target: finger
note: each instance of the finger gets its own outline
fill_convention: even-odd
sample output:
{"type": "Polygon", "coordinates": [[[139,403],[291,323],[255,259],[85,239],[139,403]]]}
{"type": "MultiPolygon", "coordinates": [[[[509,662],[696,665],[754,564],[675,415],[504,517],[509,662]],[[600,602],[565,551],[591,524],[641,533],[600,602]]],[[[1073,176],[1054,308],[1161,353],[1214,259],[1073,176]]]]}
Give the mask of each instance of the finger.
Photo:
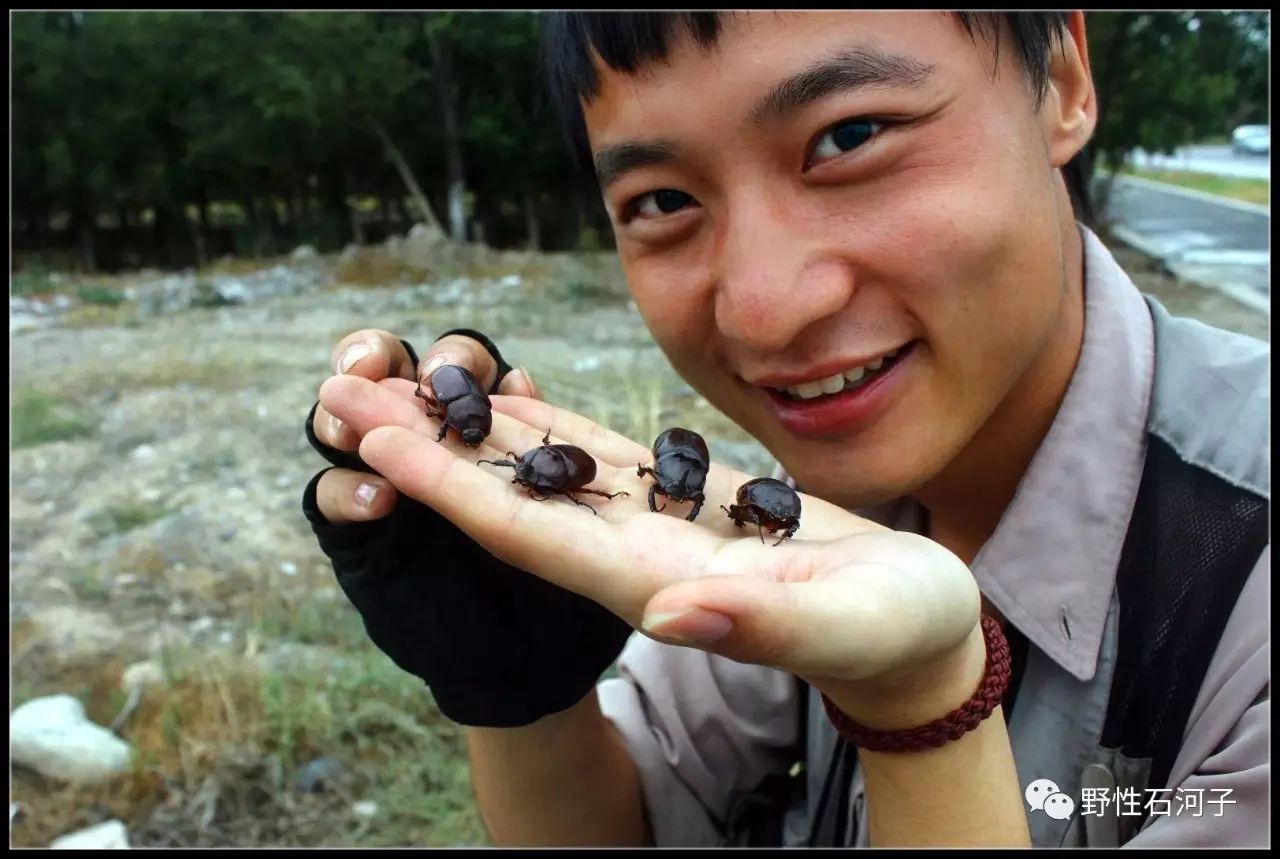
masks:
{"type": "Polygon", "coordinates": [[[538,399],[499,396],[492,398],[495,412],[499,412],[530,426],[550,428],[552,435],[588,451],[599,460],[621,470],[629,468],[633,471],[638,463],[649,463],[652,459],[651,450],[580,415],[557,407],[538,399]]]}
{"type": "Polygon", "coordinates": [[[389,482],[376,476],[334,467],[324,474],[316,487],[316,501],[319,511],[330,523],[339,524],[376,520],[389,515],[396,505],[399,494],[389,482]]]}
{"type": "MultiPolygon", "coordinates": [[[[416,384],[400,379],[384,380],[378,383],[356,376],[332,376],[321,385],[319,394],[320,408],[338,419],[347,429],[359,438],[377,426],[394,425],[422,433],[430,433],[438,430],[439,422],[425,413],[419,401],[415,402],[412,393],[416,384]]],[[[358,449],[358,442],[352,449],[358,449]]]]}
{"type": "Polygon", "coordinates": [[[543,395],[532,379],[527,369],[521,367],[514,370],[506,375],[500,384],[497,393],[508,396],[530,398],[539,400],[543,399],[543,395]]]}
{"type": "Polygon", "coordinates": [[[331,365],[335,374],[349,374],[375,381],[390,377],[397,377],[412,380],[416,379],[412,360],[398,337],[388,332],[378,329],[363,329],[341,339],[332,354],[331,365]]]}
{"type": "Polygon", "coordinates": [[[325,410],[322,405],[316,408],[313,424],[313,428],[317,439],[322,443],[331,448],[343,451],[354,451],[358,448],[360,436],[336,417],[325,410]]]}
{"type": "Polygon", "coordinates": [[[422,357],[418,373],[413,377],[415,381],[419,378],[423,379],[423,389],[430,389],[429,380],[430,374],[439,367],[447,364],[464,367],[474,376],[483,391],[488,391],[493,387],[498,371],[497,364],[493,357],[480,343],[473,339],[460,334],[453,334],[442,338],[432,345],[422,357]]]}
{"type": "Polygon", "coordinates": [[[389,426],[374,429],[363,437],[359,455],[407,496],[436,509],[496,557],[597,602],[636,625],[645,602],[661,587],[706,565],[720,541],[705,530],[683,521],[638,511],[630,505],[619,505],[614,521],[604,515],[594,516],[573,506],[535,501],[503,475],[491,473],[416,433],[389,426]]]}

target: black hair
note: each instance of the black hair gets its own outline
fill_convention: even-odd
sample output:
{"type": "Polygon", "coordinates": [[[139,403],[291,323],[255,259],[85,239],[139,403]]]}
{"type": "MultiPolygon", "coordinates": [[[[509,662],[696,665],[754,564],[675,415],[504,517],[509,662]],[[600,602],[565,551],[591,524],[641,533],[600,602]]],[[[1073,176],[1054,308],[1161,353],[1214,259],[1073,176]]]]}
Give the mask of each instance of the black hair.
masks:
{"type": "MultiPolygon", "coordinates": [[[[591,171],[592,160],[581,105],[599,93],[599,81],[591,56],[592,49],[610,69],[630,74],[650,62],[666,58],[672,35],[680,28],[706,49],[715,45],[723,26],[723,12],[559,12],[546,14],[543,31],[542,58],[550,87],[551,97],[578,168],[591,171]]],[[[1050,52],[1056,44],[1060,46],[1067,26],[1066,12],[953,12],[959,23],[973,39],[980,33],[994,43],[993,77],[998,63],[1002,29],[1011,35],[1019,54],[1038,109],[1047,93],[1050,52]]],[[[1064,167],[1064,174],[1077,217],[1087,224],[1094,220],[1087,180],[1091,176],[1083,150],[1064,167]]]]}

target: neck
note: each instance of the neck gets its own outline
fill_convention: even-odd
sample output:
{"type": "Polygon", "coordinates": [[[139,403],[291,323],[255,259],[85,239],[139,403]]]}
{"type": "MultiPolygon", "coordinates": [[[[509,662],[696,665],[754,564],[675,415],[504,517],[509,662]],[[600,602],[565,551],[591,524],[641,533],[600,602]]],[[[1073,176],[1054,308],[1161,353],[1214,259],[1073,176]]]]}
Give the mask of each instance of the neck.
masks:
{"type": "Polygon", "coordinates": [[[928,535],[969,565],[996,529],[1030,463],[1051,426],[1074,373],[1083,337],[1084,317],[1083,272],[1083,241],[1073,219],[1068,222],[1070,236],[1065,236],[1065,283],[1059,317],[1051,327],[1050,339],[979,432],[946,468],[913,496],[928,512],[928,535]]]}

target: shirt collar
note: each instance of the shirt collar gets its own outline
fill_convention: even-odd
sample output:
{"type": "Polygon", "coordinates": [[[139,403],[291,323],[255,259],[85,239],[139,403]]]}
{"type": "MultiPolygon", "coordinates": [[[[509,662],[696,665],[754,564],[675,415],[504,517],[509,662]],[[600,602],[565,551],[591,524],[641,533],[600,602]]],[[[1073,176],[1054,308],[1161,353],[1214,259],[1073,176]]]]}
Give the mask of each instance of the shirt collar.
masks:
{"type": "MultiPolygon", "coordinates": [[[[1003,616],[1058,665],[1082,681],[1094,676],[1117,567],[1139,486],[1146,446],[1146,428],[1155,362],[1152,320],[1140,293],[1100,240],[1083,226],[1085,327],[1079,359],[1058,412],[993,534],[970,565],[983,594],[1003,616]]],[[[906,498],[856,512],[897,530],[921,531],[924,523],[919,505],[906,498]]]]}

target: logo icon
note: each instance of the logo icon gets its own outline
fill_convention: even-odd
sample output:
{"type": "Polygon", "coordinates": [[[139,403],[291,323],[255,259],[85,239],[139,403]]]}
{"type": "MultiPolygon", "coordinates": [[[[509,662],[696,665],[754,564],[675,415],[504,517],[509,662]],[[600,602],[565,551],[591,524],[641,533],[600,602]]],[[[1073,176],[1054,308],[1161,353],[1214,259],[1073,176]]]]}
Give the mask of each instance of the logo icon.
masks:
{"type": "Polygon", "coordinates": [[[1051,818],[1058,820],[1069,820],[1075,809],[1075,802],[1071,797],[1061,792],[1057,784],[1050,779],[1037,779],[1027,786],[1024,796],[1031,811],[1042,811],[1051,818]]]}

